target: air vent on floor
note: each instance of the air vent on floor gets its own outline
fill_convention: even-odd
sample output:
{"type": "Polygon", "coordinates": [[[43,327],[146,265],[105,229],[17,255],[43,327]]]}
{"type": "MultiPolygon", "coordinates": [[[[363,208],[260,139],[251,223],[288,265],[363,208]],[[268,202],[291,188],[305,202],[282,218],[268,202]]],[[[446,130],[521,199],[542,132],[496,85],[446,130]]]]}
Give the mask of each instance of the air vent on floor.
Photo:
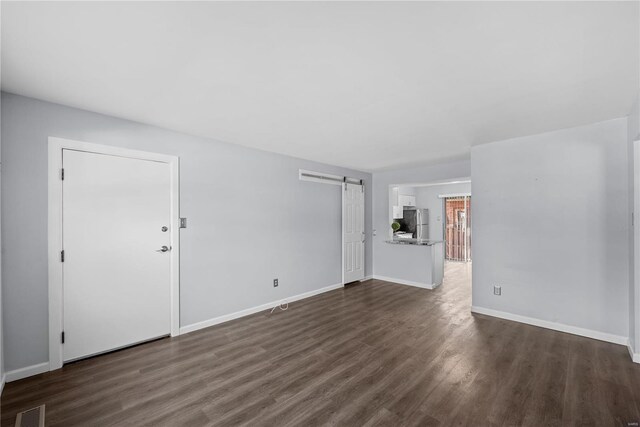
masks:
{"type": "Polygon", "coordinates": [[[24,411],[17,414],[16,422],[15,427],[45,427],[44,417],[45,419],[45,405],[41,405],[41,406],[24,411]]]}

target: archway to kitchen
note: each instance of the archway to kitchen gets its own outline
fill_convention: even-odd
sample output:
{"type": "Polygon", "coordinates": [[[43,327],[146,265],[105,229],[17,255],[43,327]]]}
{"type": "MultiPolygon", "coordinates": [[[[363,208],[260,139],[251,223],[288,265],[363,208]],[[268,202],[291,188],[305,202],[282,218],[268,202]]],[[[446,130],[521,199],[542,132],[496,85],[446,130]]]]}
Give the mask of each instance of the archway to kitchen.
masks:
{"type": "Polygon", "coordinates": [[[452,180],[432,182],[389,185],[389,232],[387,243],[395,245],[399,248],[397,255],[398,274],[403,276],[406,284],[432,289],[443,283],[445,274],[458,274],[471,275],[472,243],[473,238],[472,227],[471,180],[466,178],[452,180]]]}

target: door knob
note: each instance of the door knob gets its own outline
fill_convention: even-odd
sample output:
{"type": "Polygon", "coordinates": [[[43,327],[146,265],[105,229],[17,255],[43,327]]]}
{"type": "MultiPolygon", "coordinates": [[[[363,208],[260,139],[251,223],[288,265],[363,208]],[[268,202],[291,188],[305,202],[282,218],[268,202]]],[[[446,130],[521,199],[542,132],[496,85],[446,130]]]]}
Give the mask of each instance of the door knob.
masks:
{"type": "Polygon", "coordinates": [[[162,246],[161,249],[157,250],[157,252],[165,252],[169,251],[169,247],[167,246],[162,246]]]}

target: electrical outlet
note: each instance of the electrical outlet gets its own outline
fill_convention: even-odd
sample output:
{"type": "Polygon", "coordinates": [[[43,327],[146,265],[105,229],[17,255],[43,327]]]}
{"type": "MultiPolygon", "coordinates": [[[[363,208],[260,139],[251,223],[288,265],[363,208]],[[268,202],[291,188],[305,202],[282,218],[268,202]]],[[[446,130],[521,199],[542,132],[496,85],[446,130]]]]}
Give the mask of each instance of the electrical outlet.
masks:
{"type": "Polygon", "coordinates": [[[278,280],[277,278],[273,280],[273,287],[278,287],[279,285],[279,278],[278,280]]]}
{"type": "Polygon", "coordinates": [[[501,295],[501,286],[495,285],[494,286],[494,295],[499,295],[497,296],[501,295]]]}

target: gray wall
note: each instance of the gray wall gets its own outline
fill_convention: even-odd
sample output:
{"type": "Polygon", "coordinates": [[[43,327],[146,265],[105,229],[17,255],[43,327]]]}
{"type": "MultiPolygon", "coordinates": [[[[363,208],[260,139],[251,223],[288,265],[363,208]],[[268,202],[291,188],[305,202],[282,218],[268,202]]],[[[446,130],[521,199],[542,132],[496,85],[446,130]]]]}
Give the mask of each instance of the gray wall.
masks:
{"type": "Polygon", "coordinates": [[[371,175],[186,135],[154,127],[14,95],[2,93],[2,242],[5,255],[2,273],[6,370],[12,370],[48,361],[47,222],[47,137],[52,136],[180,156],[181,216],[189,218],[189,227],[181,232],[181,325],[184,326],[341,282],[341,191],[339,186],[298,181],[298,169],[302,168],[336,174],[344,174],[365,180],[367,205],[365,222],[367,234],[366,273],[372,273],[371,222],[371,175]],[[280,288],[272,288],[272,278],[280,278],[280,288]]]}
{"type": "Polygon", "coordinates": [[[452,194],[471,193],[471,183],[457,183],[455,184],[449,184],[429,186],[419,187],[416,188],[416,204],[418,208],[424,208],[429,209],[429,232],[430,239],[437,240],[444,240],[444,233],[443,199],[437,197],[442,194],[452,194]]]}
{"type": "MultiPolygon", "coordinates": [[[[1,388],[4,380],[4,373],[5,375],[4,363],[3,326],[2,294],[2,255],[1,232],[1,226],[0,229],[0,386],[1,388]]],[[[0,134],[0,225],[1,223],[1,181],[2,171],[1,150],[1,141],[2,139],[0,134]]],[[[1,124],[2,122],[0,113],[0,129],[2,128],[1,124]]],[[[0,110],[1,108],[1,97],[0,99],[0,110]]]]}
{"type": "Polygon", "coordinates": [[[529,317],[626,337],[628,333],[628,235],[630,231],[627,218],[627,120],[623,118],[575,128],[472,147],[473,222],[474,228],[473,253],[473,305],[529,317]],[[494,284],[502,285],[502,296],[494,296],[492,290],[494,284]]]}
{"type": "MultiPolygon", "coordinates": [[[[628,214],[628,222],[630,231],[628,240],[629,246],[629,338],[631,347],[636,352],[640,351],[636,344],[640,341],[640,330],[637,326],[639,320],[640,303],[637,302],[640,296],[637,294],[635,286],[635,262],[634,237],[631,214],[628,214]]],[[[635,192],[634,169],[634,141],[640,140],[640,90],[628,118],[628,129],[627,133],[628,149],[628,194],[629,200],[628,213],[634,212],[634,196],[635,192]]],[[[636,219],[640,218],[640,211],[636,214],[636,219]]]]}
{"type": "Polygon", "coordinates": [[[383,243],[390,238],[390,220],[391,208],[389,202],[389,189],[390,185],[404,186],[450,180],[456,178],[468,178],[471,173],[470,161],[465,160],[428,166],[376,172],[373,177],[373,207],[374,227],[377,235],[373,238],[374,266],[374,274],[379,276],[392,277],[398,265],[403,265],[402,252],[395,249],[399,246],[383,243]]]}

